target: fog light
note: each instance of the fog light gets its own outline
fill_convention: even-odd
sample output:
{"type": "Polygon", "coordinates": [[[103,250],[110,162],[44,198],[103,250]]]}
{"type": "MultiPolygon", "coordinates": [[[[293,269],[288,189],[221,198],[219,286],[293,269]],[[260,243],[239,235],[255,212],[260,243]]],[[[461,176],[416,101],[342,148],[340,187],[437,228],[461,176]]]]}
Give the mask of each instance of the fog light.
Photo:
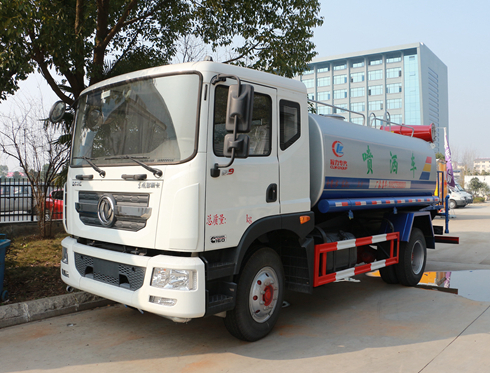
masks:
{"type": "Polygon", "coordinates": [[[62,272],[61,270],[63,276],[68,277],[69,277],[69,272],[63,269],[62,268],[62,272]]]}
{"type": "Polygon", "coordinates": [[[194,270],[173,269],[165,268],[154,268],[152,275],[151,286],[157,287],[165,289],[182,290],[195,290],[197,286],[197,278],[196,274],[194,270]]]}
{"type": "Polygon", "coordinates": [[[68,256],[67,249],[68,248],[62,247],[62,263],[67,264],[68,264],[68,256]]]}
{"type": "Polygon", "coordinates": [[[165,298],[164,297],[150,296],[150,297],[149,301],[153,303],[165,306],[173,306],[177,303],[177,299],[165,298]]]}

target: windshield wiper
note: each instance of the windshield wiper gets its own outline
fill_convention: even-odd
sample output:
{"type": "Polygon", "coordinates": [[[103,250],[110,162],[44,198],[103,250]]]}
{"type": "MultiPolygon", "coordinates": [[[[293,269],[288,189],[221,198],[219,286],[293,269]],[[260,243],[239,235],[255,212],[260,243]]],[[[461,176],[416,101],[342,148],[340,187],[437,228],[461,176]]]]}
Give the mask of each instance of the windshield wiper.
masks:
{"type": "Polygon", "coordinates": [[[73,159],[82,159],[86,161],[94,170],[98,172],[101,177],[105,177],[106,173],[105,171],[100,169],[97,165],[96,165],[91,161],[95,158],[92,158],[84,156],[81,156],[77,157],[73,157],[73,159]]]}
{"type": "Polygon", "coordinates": [[[136,156],[120,155],[122,156],[117,156],[113,157],[105,158],[106,160],[119,159],[127,159],[131,160],[135,162],[147,170],[153,173],[154,176],[159,178],[163,175],[162,171],[147,165],[144,163],[138,160],[139,159],[149,159],[149,157],[141,156],[136,156]]]}

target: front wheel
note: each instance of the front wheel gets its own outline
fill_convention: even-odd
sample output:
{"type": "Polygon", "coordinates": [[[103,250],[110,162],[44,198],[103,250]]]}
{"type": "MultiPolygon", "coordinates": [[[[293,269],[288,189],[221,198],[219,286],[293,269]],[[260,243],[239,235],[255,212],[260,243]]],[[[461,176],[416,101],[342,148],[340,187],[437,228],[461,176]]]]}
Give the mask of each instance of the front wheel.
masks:
{"type": "Polygon", "coordinates": [[[456,209],[457,205],[455,201],[454,200],[450,200],[449,203],[449,209],[456,209]]]}
{"type": "Polygon", "coordinates": [[[423,275],[426,263],[427,251],[425,238],[421,230],[417,228],[413,228],[410,237],[409,242],[400,242],[399,263],[395,267],[397,277],[400,283],[406,286],[414,286],[418,284],[423,275]]]}
{"type": "Polygon", "coordinates": [[[227,330],[234,336],[239,339],[246,341],[256,341],[266,336],[273,328],[278,319],[280,310],[282,306],[284,289],[284,270],[280,259],[277,253],[273,250],[269,248],[261,248],[252,255],[245,265],[239,277],[238,282],[236,301],[236,305],[234,309],[228,312],[224,320],[227,330]]]}

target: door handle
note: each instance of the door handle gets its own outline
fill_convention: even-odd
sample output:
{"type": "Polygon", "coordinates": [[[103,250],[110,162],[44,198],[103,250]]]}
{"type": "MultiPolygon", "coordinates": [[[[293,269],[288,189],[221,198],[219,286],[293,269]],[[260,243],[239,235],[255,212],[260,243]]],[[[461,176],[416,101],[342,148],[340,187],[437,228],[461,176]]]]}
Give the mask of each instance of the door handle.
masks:
{"type": "Polygon", "coordinates": [[[268,186],[266,193],[266,202],[269,203],[276,202],[277,200],[277,184],[273,183],[268,186]]]}

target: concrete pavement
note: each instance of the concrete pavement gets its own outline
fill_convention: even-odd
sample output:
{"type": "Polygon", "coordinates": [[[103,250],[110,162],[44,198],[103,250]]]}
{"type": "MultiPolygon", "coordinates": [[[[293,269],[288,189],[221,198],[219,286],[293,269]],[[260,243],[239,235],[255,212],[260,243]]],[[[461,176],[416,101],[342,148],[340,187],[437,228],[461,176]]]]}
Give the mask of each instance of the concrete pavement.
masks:
{"type": "MultiPolygon", "coordinates": [[[[215,317],[195,320],[183,326],[150,314],[142,314],[120,306],[111,306],[0,329],[0,372],[111,372],[115,371],[136,372],[248,372],[256,370],[272,372],[318,371],[341,372],[485,372],[490,368],[490,302],[477,302],[449,293],[385,284],[381,279],[361,275],[356,277],[361,282],[339,282],[316,289],[313,296],[291,293],[285,298],[292,304],[284,309],[274,331],[267,337],[255,343],[247,343],[236,340],[228,334],[219,318],[215,317]]],[[[490,269],[490,204],[469,206],[462,210],[456,210],[456,218],[451,220],[451,235],[460,235],[461,245],[439,245],[437,250],[430,250],[427,270],[447,270],[490,269]]]]}

